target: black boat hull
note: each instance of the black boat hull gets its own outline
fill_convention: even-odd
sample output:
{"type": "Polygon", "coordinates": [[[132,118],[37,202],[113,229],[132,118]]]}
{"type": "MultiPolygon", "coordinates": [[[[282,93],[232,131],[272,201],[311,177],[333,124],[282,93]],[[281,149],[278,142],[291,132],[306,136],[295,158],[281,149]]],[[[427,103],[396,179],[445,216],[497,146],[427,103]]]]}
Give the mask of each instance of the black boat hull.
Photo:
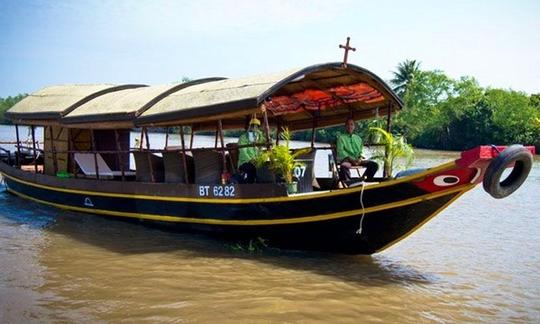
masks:
{"type": "MultiPolygon", "coordinates": [[[[352,188],[308,195],[253,198],[222,199],[179,196],[173,194],[180,189],[196,191],[200,189],[195,185],[181,185],[142,183],[129,187],[129,183],[101,180],[75,179],[59,179],[55,177],[21,171],[4,164],[1,168],[8,191],[21,197],[59,208],[88,213],[145,220],[168,225],[181,230],[209,232],[236,238],[262,237],[274,246],[352,254],[370,254],[382,251],[409,235],[474,185],[466,181],[442,190],[431,192],[415,183],[434,172],[446,172],[457,166],[451,163],[414,177],[407,181],[394,181],[388,184],[352,188]]],[[[242,192],[241,185],[236,191],[242,192]]]]}

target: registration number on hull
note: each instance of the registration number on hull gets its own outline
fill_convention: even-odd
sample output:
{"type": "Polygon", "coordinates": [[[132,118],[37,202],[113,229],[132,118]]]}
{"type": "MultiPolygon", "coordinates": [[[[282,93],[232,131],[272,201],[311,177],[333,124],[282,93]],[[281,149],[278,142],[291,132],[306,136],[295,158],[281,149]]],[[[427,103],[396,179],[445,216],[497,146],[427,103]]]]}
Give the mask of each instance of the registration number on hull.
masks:
{"type": "Polygon", "coordinates": [[[235,197],[235,189],[234,185],[202,185],[200,186],[199,187],[199,196],[204,197],[235,197]]]}

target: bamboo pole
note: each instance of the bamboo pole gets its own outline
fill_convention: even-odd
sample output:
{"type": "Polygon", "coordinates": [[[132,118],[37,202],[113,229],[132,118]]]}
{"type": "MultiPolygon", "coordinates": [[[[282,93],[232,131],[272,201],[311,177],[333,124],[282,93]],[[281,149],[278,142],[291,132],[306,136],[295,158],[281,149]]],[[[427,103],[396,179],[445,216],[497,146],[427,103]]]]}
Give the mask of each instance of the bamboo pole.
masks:
{"type": "Polygon", "coordinates": [[[185,146],[184,133],[183,126],[180,126],[180,133],[182,149],[182,159],[184,170],[184,178],[185,176],[184,182],[187,184],[189,182],[188,175],[187,164],[187,160],[185,146]]]}
{"type": "Polygon", "coordinates": [[[37,160],[36,149],[35,132],[35,127],[33,124],[31,127],[32,141],[33,151],[34,167],[35,173],[38,173],[37,160]]]}
{"type": "Polygon", "coordinates": [[[94,155],[94,160],[96,175],[96,179],[100,180],[99,179],[99,169],[97,157],[96,147],[94,130],[92,129],[90,129],[91,141],[92,148],[91,146],[91,148],[94,155]]]}
{"type": "Polygon", "coordinates": [[[20,142],[19,131],[18,124],[15,125],[16,133],[17,149],[16,164],[19,169],[21,165],[20,157],[21,159],[20,142]]]}

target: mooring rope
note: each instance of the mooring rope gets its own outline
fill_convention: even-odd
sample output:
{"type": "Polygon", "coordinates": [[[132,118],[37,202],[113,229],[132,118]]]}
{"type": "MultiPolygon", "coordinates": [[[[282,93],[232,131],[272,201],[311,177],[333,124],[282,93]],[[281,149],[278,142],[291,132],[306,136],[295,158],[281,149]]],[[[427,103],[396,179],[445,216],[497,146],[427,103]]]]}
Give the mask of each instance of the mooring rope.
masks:
{"type": "Polygon", "coordinates": [[[362,186],[360,194],[360,202],[362,209],[362,213],[360,221],[358,231],[357,229],[356,234],[361,235],[363,227],[363,222],[365,214],[365,209],[363,201],[363,194],[365,186],[365,182],[363,180],[362,182],[362,186]]]}

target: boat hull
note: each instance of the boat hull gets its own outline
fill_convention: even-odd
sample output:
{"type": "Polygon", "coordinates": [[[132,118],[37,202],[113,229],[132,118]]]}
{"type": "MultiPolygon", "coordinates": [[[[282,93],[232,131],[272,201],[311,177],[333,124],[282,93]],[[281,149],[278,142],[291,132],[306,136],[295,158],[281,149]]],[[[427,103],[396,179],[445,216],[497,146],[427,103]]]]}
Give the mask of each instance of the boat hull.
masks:
{"type": "Polygon", "coordinates": [[[450,163],[411,177],[382,184],[302,195],[287,196],[281,187],[273,185],[257,187],[269,195],[264,197],[249,185],[235,185],[235,192],[243,195],[226,198],[195,195],[202,192],[201,186],[176,184],[141,183],[101,180],[77,179],[61,179],[50,176],[25,172],[2,163],[0,167],[8,191],[23,198],[59,208],[80,212],[145,220],[167,225],[183,231],[201,231],[237,238],[262,237],[274,246],[354,254],[370,254],[382,251],[410,234],[473,186],[470,182],[476,171],[462,169],[454,163],[450,163]],[[453,185],[433,189],[423,183],[439,173],[458,174],[464,179],[453,185]]]}

